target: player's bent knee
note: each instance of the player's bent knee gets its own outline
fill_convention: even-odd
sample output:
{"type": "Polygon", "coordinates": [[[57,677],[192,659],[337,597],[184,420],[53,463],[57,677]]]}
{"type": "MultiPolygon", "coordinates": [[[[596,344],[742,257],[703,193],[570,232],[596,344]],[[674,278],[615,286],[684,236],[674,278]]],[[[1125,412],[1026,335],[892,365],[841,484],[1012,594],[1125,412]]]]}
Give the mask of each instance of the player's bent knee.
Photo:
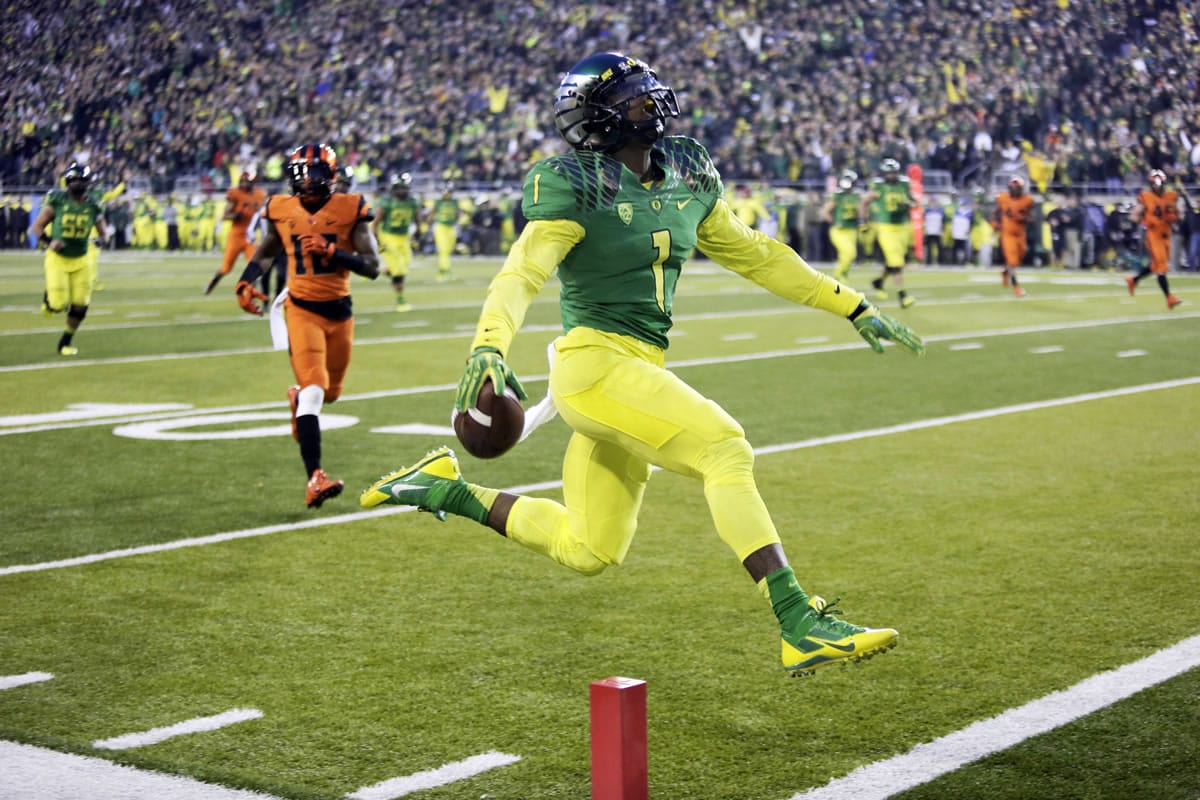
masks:
{"type": "Polygon", "coordinates": [[[572,554],[571,560],[562,563],[580,575],[586,577],[595,577],[605,570],[608,564],[599,559],[589,551],[584,549],[572,554]]]}
{"type": "Polygon", "coordinates": [[[81,321],[86,317],[89,307],[86,305],[77,305],[73,304],[68,307],[67,313],[69,317],[81,321]]]}
{"type": "Polygon", "coordinates": [[[717,480],[724,475],[753,473],[754,459],[753,449],[744,437],[738,436],[721,440],[706,447],[701,459],[700,470],[706,481],[717,480]]]}
{"type": "Polygon", "coordinates": [[[552,556],[556,562],[585,577],[593,577],[604,571],[608,564],[593,553],[584,542],[574,538],[565,539],[560,537],[555,543],[552,556]]]}
{"type": "Polygon", "coordinates": [[[903,271],[903,267],[895,267],[889,266],[885,268],[888,275],[895,275],[900,273],[903,271]]]}

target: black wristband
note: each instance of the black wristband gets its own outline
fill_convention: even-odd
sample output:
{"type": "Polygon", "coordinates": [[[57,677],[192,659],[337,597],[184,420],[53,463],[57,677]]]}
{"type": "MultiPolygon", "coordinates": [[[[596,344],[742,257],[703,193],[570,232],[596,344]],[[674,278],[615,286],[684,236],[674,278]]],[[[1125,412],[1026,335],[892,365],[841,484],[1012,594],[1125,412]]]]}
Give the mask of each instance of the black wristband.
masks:
{"type": "Polygon", "coordinates": [[[52,241],[50,236],[44,230],[39,237],[39,243],[48,247],[51,241],[52,241]]]}
{"type": "Polygon", "coordinates": [[[250,260],[239,279],[239,283],[244,282],[254,284],[263,275],[263,271],[256,261],[250,260]]]}
{"type": "Polygon", "coordinates": [[[849,315],[848,320],[853,322],[864,312],[870,308],[871,308],[871,304],[867,300],[863,299],[855,310],[849,315]]]}
{"type": "Polygon", "coordinates": [[[367,264],[361,256],[341,249],[336,248],[330,260],[336,266],[344,268],[361,275],[370,276],[367,264]]]}

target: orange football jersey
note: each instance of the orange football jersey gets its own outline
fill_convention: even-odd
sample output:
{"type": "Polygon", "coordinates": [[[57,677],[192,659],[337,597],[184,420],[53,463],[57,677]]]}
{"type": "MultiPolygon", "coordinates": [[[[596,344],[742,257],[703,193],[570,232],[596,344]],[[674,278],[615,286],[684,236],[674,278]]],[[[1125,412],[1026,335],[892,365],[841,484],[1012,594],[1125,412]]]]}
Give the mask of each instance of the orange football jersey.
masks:
{"type": "Polygon", "coordinates": [[[1160,196],[1150,189],[1140,191],[1138,201],[1145,209],[1141,221],[1148,232],[1160,234],[1170,234],[1171,225],[1178,220],[1177,201],[1178,197],[1176,191],[1166,190],[1160,196]]]}
{"type": "Polygon", "coordinates": [[[231,228],[242,230],[247,229],[254,215],[263,205],[266,199],[266,192],[261,188],[255,187],[248,191],[243,190],[238,187],[233,187],[227,191],[226,198],[233,206],[234,213],[241,217],[231,222],[231,228]]]}
{"type": "Polygon", "coordinates": [[[1015,197],[1008,193],[1002,193],[997,198],[997,202],[1000,212],[1002,235],[1025,237],[1025,229],[1033,203],[1033,198],[1026,193],[1015,197]]]}
{"type": "Polygon", "coordinates": [[[363,195],[334,193],[320,209],[313,213],[304,208],[297,196],[273,196],[268,200],[264,215],[274,226],[283,244],[288,260],[288,276],[287,285],[289,294],[299,299],[319,302],[339,299],[350,295],[350,271],[334,265],[321,255],[303,253],[300,238],[306,234],[320,235],[340,249],[355,253],[351,232],[359,222],[369,222],[375,218],[363,195]]]}

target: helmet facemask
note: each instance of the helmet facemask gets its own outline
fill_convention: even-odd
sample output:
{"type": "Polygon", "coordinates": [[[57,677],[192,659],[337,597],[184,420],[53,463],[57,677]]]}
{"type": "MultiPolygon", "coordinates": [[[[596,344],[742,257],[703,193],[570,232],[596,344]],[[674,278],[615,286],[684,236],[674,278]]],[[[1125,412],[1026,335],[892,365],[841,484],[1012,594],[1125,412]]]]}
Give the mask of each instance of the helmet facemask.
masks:
{"type": "Polygon", "coordinates": [[[393,176],[391,183],[391,192],[394,198],[403,200],[408,198],[412,179],[410,173],[404,173],[399,175],[393,176]]]}
{"type": "Polygon", "coordinates": [[[331,196],[337,168],[337,158],[331,147],[324,145],[305,145],[294,150],[287,165],[287,169],[293,195],[299,197],[302,205],[311,210],[322,206],[331,196]]]}
{"type": "Polygon", "coordinates": [[[91,182],[91,172],[89,167],[72,163],[65,171],[63,175],[63,181],[69,195],[77,200],[85,197],[91,182]]]}
{"type": "Polygon", "coordinates": [[[610,153],[631,142],[649,148],[664,136],[666,118],[679,116],[678,102],[673,90],[659,82],[654,72],[643,62],[613,52],[590,57],[576,65],[560,84],[555,102],[556,125],[567,143],[576,148],[610,153]]]}

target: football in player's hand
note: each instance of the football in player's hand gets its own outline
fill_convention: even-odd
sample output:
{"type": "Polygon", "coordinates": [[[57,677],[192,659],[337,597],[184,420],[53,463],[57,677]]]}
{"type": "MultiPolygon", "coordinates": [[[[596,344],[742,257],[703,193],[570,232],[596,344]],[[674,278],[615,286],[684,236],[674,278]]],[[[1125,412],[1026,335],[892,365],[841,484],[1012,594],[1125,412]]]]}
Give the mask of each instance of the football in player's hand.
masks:
{"type": "Polygon", "coordinates": [[[519,400],[509,387],[501,397],[496,395],[492,382],[488,380],[484,382],[477,399],[476,405],[463,412],[454,412],[453,425],[456,434],[466,451],[477,458],[486,459],[498,457],[512,448],[520,438],[524,427],[524,410],[519,400]]]}

